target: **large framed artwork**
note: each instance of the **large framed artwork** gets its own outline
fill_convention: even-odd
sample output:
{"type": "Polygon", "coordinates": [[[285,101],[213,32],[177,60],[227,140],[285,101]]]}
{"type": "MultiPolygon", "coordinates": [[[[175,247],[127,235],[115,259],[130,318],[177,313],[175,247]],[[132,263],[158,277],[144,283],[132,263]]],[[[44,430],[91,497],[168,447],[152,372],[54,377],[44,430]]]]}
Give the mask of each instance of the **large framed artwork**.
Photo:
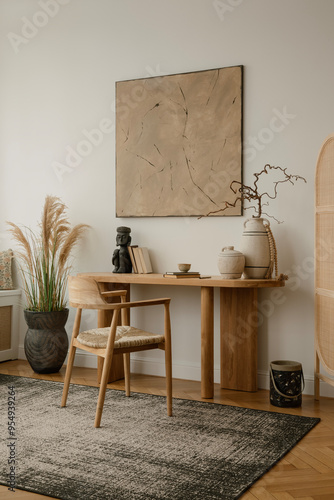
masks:
{"type": "Polygon", "coordinates": [[[240,204],[223,212],[217,212],[228,201],[233,203],[235,196],[229,186],[233,180],[242,181],[242,98],[243,66],[230,67],[187,73],[116,82],[116,217],[147,217],[162,216],[243,215],[240,204]]]}

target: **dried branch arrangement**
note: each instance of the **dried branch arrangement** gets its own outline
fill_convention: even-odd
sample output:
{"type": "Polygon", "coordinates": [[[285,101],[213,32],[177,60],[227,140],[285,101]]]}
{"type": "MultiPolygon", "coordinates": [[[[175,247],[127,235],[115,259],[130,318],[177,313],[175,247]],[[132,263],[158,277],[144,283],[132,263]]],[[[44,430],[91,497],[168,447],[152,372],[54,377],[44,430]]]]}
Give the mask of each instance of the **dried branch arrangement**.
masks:
{"type": "Polygon", "coordinates": [[[279,166],[273,166],[266,164],[260,173],[255,173],[254,175],[256,179],[254,182],[253,187],[245,185],[239,181],[231,181],[230,188],[234,194],[238,195],[233,203],[226,201],[224,207],[218,210],[209,212],[206,216],[224,211],[229,208],[234,207],[240,202],[241,204],[244,200],[255,204],[248,207],[243,207],[246,209],[254,208],[256,214],[255,217],[259,218],[265,215],[274,219],[279,223],[282,222],[263,211],[263,207],[269,204],[265,199],[275,199],[277,196],[278,185],[287,182],[293,185],[297,180],[302,180],[306,183],[307,182],[305,178],[298,175],[291,175],[287,173],[287,169],[279,166]],[[282,179],[274,182],[273,194],[271,195],[267,192],[260,193],[258,185],[260,178],[263,174],[268,174],[272,170],[280,171],[283,174],[282,179]]]}
{"type": "Polygon", "coordinates": [[[28,310],[35,311],[59,311],[64,309],[67,303],[66,296],[67,279],[71,266],[69,261],[72,250],[77,243],[88,226],[81,224],[71,227],[66,214],[66,207],[57,197],[46,196],[39,233],[35,234],[31,229],[26,227],[22,229],[12,222],[8,222],[13,237],[21,250],[15,253],[18,257],[23,281],[23,287],[26,297],[28,310]]]}

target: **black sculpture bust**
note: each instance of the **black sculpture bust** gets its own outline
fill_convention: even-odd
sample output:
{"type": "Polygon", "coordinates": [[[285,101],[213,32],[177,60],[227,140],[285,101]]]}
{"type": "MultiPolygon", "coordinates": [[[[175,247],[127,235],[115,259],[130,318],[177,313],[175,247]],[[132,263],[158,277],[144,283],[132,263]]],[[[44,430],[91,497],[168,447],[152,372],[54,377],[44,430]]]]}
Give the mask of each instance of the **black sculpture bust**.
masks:
{"type": "Polygon", "coordinates": [[[132,273],[132,264],[127,246],[131,244],[131,237],[130,235],[131,229],[125,226],[117,227],[116,245],[121,247],[115,249],[113,253],[112,262],[114,265],[113,273],[132,273]]]}

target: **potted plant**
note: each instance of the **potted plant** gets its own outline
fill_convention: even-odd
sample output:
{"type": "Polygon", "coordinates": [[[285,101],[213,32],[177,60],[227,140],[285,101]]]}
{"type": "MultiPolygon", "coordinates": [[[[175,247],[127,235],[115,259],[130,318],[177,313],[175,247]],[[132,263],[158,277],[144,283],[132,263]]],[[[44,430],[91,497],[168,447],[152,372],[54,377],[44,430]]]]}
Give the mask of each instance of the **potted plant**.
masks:
{"type": "Polygon", "coordinates": [[[253,209],[256,215],[244,222],[244,230],[241,243],[241,250],[245,258],[244,276],[247,278],[270,278],[275,267],[275,276],[278,277],[277,264],[277,253],[275,240],[271,231],[269,221],[263,217],[264,215],[273,218],[276,222],[282,223],[274,217],[264,212],[264,207],[269,204],[269,200],[273,200],[277,197],[279,184],[286,183],[295,184],[293,183],[299,180],[306,182],[305,178],[297,175],[287,173],[287,169],[279,166],[272,166],[267,163],[260,172],[254,174],[255,178],[253,186],[249,186],[239,181],[231,181],[230,188],[236,196],[234,202],[224,202],[224,206],[220,209],[208,213],[207,215],[219,213],[246,201],[253,204],[243,208],[248,209],[253,209]],[[270,172],[277,174],[276,179],[273,183],[273,190],[271,195],[266,191],[261,191],[258,184],[262,175],[269,175],[270,172]]]}
{"type": "Polygon", "coordinates": [[[66,293],[67,287],[67,279],[71,266],[70,262],[71,252],[88,226],[84,224],[79,224],[73,227],[69,223],[66,212],[67,208],[61,200],[54,196],[46,196],[45,202],[39,229],[36,233],[27,227],[22,228],[9,221],[10,231],[19,248],[16,253],[22,278],[22,287],[25,294],[27,304],[24,310],[24,315],[28,328],[25,338],[24,346],[26,357],[34,371],[38,373],[56,373],[61,367],[67,354],[68,346],[68,338],[64,327],[68,317],[68,313],[66,293]]]}

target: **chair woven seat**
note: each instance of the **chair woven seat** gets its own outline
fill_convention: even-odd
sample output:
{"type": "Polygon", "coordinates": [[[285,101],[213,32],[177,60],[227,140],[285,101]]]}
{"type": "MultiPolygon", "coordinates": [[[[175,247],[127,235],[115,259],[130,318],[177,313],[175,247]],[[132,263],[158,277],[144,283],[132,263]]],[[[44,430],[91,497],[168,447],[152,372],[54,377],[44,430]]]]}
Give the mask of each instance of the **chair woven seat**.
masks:
{"type": "MultiPolygon", "coordinates": [[[[116,335],[114,345],[114,349],[126,347],[143,346],[141,345],[154,344],[164,342],[164,335],[159,335],[129,326],[118,326],[116,330],[116,335]]],[[[78,342],[87,346],[101,349],[106,348],[110,331],[110,327],[105,327],[103,328],[98,328],[85,331],[80,333],[77,338],[78,342]]]]}

